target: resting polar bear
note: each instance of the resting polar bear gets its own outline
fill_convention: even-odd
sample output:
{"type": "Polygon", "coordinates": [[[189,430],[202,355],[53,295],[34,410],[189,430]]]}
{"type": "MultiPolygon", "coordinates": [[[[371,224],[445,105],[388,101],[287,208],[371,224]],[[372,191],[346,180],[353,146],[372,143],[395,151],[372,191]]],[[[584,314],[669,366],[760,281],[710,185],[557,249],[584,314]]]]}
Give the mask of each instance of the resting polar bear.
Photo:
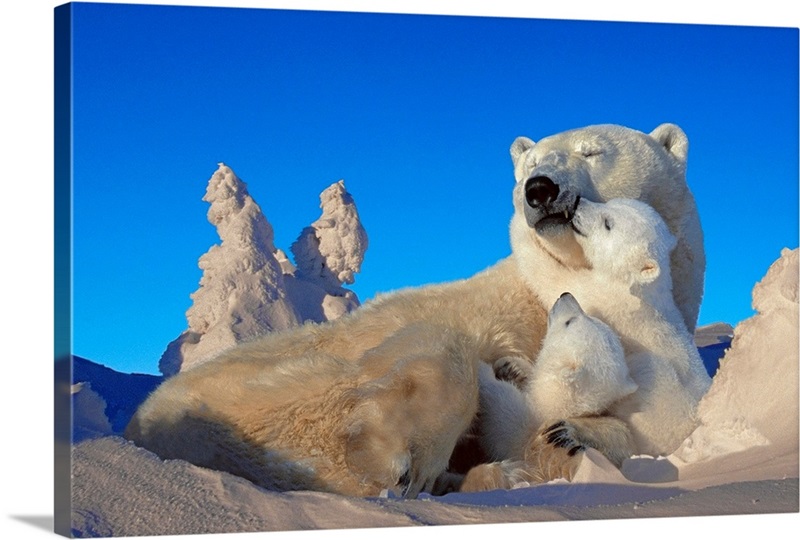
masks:
{"type": "MultiPolygon", "coordinates": [[[[208,365],[176,375],[158,388],[138,410],[126,431],[126,437],[164,457],[182,458],[199,465],[236,472],[246,469],[282,489],[324,489],[353,494],[377,493],[379,485],[403,484],[411,495],[410,483],[428,485],[434,468],[443,469],[439,456],[452,452],[455,443],[450,436],[430,441],[436,451],[425,450],[411,438],[405,440],[406,472],[383,460],[380,441],[398,438],[390,422],[372,432],[373,445],[349,441],[354,430],[342,420],[322,434],[314,431],[325,422],[324,402],[313,420],[303,425],[308,444],[271,436],[280,431],[302,430],[294,416],[285,411],[325,396],[336,397],[331,387],[339,378],[317,372],[338,370],[349,364],[363,367],[365,356],[389,358],[368,371],[374,381],[388,375],[404,354],[392,339],[399,331],[430,364],[467,374],[477,372],[476,358],[491,364],[504,356],[534,361],[546,329],[547,309],[563,291],[559,284],[563,276],[586,269],[586,263],[569,222],[580,197],[598,201],[619,197],[639,198],[657,209],[679,241],[672,258],[675,299],[690,330],[694,327],[702,293],[705,262],[699,216],[684,177],[688,141],[679,127],[665,123],[648,135],[622,126],[592,126],[551,136],[535,144],[530,139],[519,137],[510,148],[517,182],[512,193],[514,212],[511,224],[512,255],[469,279],[398,292],[380,297],[347,316],[321,325],[306,325],[290,331],[273,334],[229,350],[208,365]],[[316,462],[320,453],[341,475],[358,478],[357,485],[323,486],[316,462]],[[428,347],[432,323],[473,344],[468,347],[428,347]],[[352,454],[380,465],[362,471],[353,466],[352,454]],[[313,443],[325,435],[343,442],[324,449],[313,443]],[[263,472],[265,456],[278,456],[281,465],[263,472]],[[267,425],[273,426],[267,439],[257,437],[267,425]],[[425,478],[412,478],[413,472],[425,471],[425,478]]],[[[566,475],[578,463],[570,448],[588,445],[599,449],[617,463],[631,452],[630,433],[624,422],[608,415],[603,417],[565,419],[570,435],[569,444],[553,445],[542,439],[538,449],[544,478],[566,475]]],[[[416,431],[434,432],[438,414],[461,419],[451,423],[457,428],[469,424],[477,405],[477,377],[463,376],[463,387],[416,393],[416,431]]]]}
{"type": "Polygon", "coordinates": [[[712,383],[673,300],[668,257],[677,242],[658,213],[641,201],[616,199],[604,204],[581,200],[577,206],[572,224],[591,270],[565,284],[578,299],[617,330],[583,312],[573,294],[566,293],[555,303],[548,320],[548,330],[534,366],[508,358],[498,362],[498,372],[513,375],[518,387],[494,378],[494,370],[480,370],[481,444],[491,459],[504,462],[481,465],[470,471],[461,489],[470,491],[506,487],[537,478],[536,464],[528,465],[533,457],[526,447],[541,427],[555,443],[568,432],[543,425],[566,417],[592,415],[608,412],[626,421],[631,430],[634,451],[654,455],[671,453],[694,430],[696,407],[712,383]],[[616,338],[616,330],[624,336],[624,345],[616,338]]]}
{"type": "Polygon", "coordinates": [[[414,497],[422,490],[431,491],[436,478],[447,465],[453,445],[467,428],[477,409],[477,367],[479,363],[472,341],[447,328],[427,324],[420,328],[413,325],[402,329],[358,360],[311,352],[285,361],[271,357],[254,372],[251,358],[229,355],[220,359],[223,370],[209,362],[168,379],[143,403],[126,429],[126,437],[167,459],[182,459],[195,464],[234,473],[270,490],[310,489],[365,496],[378,494],[382,489],[399,487],[406,496],[414,497]],[[459,357],[460,362],[439,362],[442,357],[459,357]]]}

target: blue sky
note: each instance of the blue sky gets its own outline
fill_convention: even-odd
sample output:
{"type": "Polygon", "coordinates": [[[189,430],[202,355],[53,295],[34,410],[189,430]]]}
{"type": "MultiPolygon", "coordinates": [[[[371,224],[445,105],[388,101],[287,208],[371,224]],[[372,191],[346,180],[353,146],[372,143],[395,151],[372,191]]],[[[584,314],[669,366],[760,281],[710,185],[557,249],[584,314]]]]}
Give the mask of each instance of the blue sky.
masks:
{"type": "Polygon", "coordinates": [[[73,22],[74,128],[74,352],[118,370],[155,373],[165,345],[186,328],[185,312],[201,275],[196,259],[219,239],[206,218],[207,204],[201,201],[208,179],[222,160],[244,180],[274,228],[277,246],[287,250],[301,230],[319,216],[319,192],[342,177],[354,197],[371,243],[354,288],[363,302],[379,291],[467,277],[509,254],[508,232],[513,178],[508,148],[518,134],[536,139],[571,128],[598,123],[618,123],[647,132],[666,121],[682,126],[690,140],[688,180],[697,200],[705,233],[708,267],[700,324],[721,321],[736,323],[752,315],[750,291],[784,247],[798,247],[798,32],[794,29],[436,16],[389,15],[76,3],[73,22]]]}

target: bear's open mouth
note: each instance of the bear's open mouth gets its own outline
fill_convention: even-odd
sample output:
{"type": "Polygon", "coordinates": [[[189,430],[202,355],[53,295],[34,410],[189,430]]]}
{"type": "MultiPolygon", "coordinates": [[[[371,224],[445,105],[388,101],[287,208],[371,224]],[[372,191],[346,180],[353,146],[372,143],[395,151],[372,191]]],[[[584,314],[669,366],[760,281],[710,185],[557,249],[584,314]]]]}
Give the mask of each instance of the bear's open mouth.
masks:
{"type": "Polygon", "coordinates": [[[565,209],[563,212],[545,215],[536,224],[537,228],[541,227],[560,226],[566,225],[570,223],[574,214],[565,209]]]}
{"type": "Polygon", "coordinates": [[[547,214],[540,218],[535,224],[535,228],[540,232],[547,229],[564,227],[572,224],[572,221],[581,196],[577,196],[574,202],[571,206],[559,211],[547,214]]]}

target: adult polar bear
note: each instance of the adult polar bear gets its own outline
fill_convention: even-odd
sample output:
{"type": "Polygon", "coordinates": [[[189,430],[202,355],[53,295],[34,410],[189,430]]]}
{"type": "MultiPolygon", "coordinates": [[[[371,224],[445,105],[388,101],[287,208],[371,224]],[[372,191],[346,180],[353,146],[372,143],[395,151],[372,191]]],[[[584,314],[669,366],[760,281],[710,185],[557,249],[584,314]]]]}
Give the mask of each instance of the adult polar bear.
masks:
{"type": "Polygon", "coordinates": [[[580,196],[598,203],[615,198],[639,199],[655,208],[664,219],[678,243],[671,258],[674,299],[690,333],[694,333],[703,291],[705,260],[702,230],[695,202],[685,179],[688,139],[680,128],[672,124],[663,124],[647,136],[624,127],[603,125],[569,131],[543,139],[537,144],[524,137],[517,138],[511,148],[517,183],[514,194],[515,213],[511,223],[511,239],[513,255],[520,267],[520,273],[540,300],[549,306],[558,298],[565,271],[585,268],[585,260],[568,223],[580,196]]]}
{"type": "MultiPolygon", "coordinates": [[[[565,274],[587,272],[585,260],[569,223],[580,196],[599,202],[619,197],[643,199],[662,215],[679,242],[671,261],[675,299],[690,331],[694,329],[702,293],[705,262],[700,224],[695,204],[684,177],[688,142],[681,128],[665,123],[648,135],[619,125],[592,126],[551,136],[535,144],[528,138],[517,138],[511,149],[517,183],[513,191],[514,215],[511,222],[512,255],[469,279],[402,291],[379,297],[347,316],[321,325],[307,325],[287,332],[272,334],[222,353],[218,359],[170,378],[142,404],[126,430],[126,437],[165,458],[180,458],[201,466],[230,471],[271,489],[320,489],[355,495],[375,495],[385,487],[401,486],[408,497],[432,488],[461,435],[468,429],[478,408],[477,381],[478,361],[492,363],[506,356],[534,362],[547,328],[547,310],[561,294],[565,274]]],[[[540,436],[536,441],[542,480],[568,475],[578,461],[574,448],[593,446],[617,463],[635,450],[628,427],[620,420],[607,416],[565,419],[566,438],[561,436],[555,444],[540,436]]]]}

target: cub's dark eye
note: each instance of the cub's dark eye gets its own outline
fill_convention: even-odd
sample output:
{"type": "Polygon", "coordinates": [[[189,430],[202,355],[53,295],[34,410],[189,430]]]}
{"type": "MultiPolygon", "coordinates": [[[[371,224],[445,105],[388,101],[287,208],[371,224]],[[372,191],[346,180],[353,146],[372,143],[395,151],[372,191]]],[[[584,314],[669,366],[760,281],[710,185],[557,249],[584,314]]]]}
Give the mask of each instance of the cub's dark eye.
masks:
{"type": "Polygon", "coordinates": [[[601,155],[602,154],[602,150],[601,149],[593,148],[586,148],[581,150],[581,153],[584,158],[588,158],[597,157],[601,155]]]}
{"type": "Polygon", "coordinates": [[[565,327],[568,327],[575,319],[575,317],[572,317],[565,322],[565,327]]]}
{"type": "Polygon", "coordinates": [[[613,226],[613,222],[608,218],[605,218],[604,222],[604,226],[607,231],[609,231],[611,230],[613,226]]]}

